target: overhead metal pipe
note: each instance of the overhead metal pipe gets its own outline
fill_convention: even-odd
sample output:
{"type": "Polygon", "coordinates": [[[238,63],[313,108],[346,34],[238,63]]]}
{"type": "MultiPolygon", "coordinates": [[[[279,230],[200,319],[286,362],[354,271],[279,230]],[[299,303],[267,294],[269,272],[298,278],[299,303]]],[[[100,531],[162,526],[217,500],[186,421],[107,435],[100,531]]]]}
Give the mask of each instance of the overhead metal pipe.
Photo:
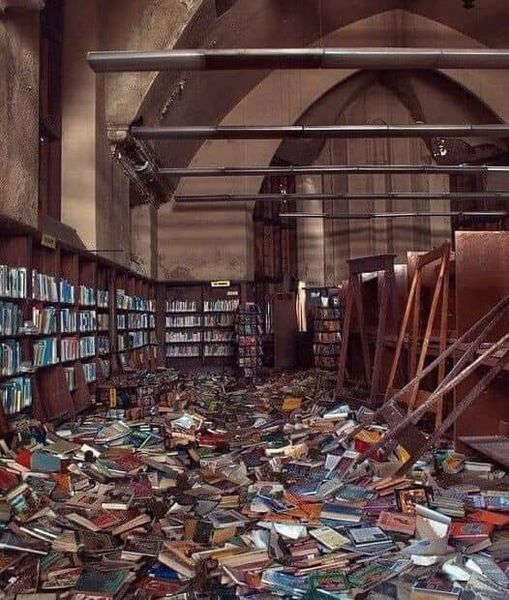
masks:
{"type": "Polygon", "coordinates": [[[154,127],[144,126],[131,127],[130,132],[136,138],[144,140],[205,139],[220,140],[245,139],[253,139],[257,140],[290,138],[295,139],[333,138],[356,139],[376,138],[453,137],[479,137],[502,138],[509,137],[509,125],[503,124],[479,125],[440,125],[415,124],[411,125],[366,125],[314,126],[302,125],[280,126],[192,126],[172,127],[158,126],[154,127]]]}
{"type": "Polygon", "coordinates": [[[309,165],[307,166],[289,166],[221,167],[159,168],[158,172],[162,175],[170,177],[228,177],[251,176],[279,176],[317,174],[323,175],[330,174],[344,174],[348,175],[367,174],[383,174],[387,173],[400,174],[456,174],[498,172],[509,172],[509,166],[475,165],[362,165],[358,166],[344,165],[309,165]]]}
{"type": "Polygon", "coordinates": [[[260,201],[265,202],[298,201],[325,200],[377,200],[382,199],[405,200],[430,200],[434,199],[451,200],[460,200],[509,199],[509,192],[499,191],[486,191],[482,192],[391,192],[369,193],[341,193],[335,194],[319,193],[253,194],[224,194],[180,195],[174,197],[174,202],[185,204],[218,202],[230,203],[260,201]]]}
{"type": "Polygon", "coordinates": [[[425,217],[484,217],[503,218],[509,216],[509,212],[501,211],[486,212],[468,211],[448,211],[446,212],[410,212],[388,213],[343,213],[335,215],[324,213],[280,213],[280,218],[320,218],[338,220],[368,220],[381,218],[386,219],[425,217]]]}
{"type": "Polygon", "coordinates": [[[509,69],[509,49],[480,49],[476,48],[458,49],[409,48],[264,48],[262,49],[217,49],[146,51],[99,51],[89,52],[87,58],[89,64],[95,72],[129,72],[183,70],[189,71],[261,69],[265,70],[286,69],[509,69]]]}

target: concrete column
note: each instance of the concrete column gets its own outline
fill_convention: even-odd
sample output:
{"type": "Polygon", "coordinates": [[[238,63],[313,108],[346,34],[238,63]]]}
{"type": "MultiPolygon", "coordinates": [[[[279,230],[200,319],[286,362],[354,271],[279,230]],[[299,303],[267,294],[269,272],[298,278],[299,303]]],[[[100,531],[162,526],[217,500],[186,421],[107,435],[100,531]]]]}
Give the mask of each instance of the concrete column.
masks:
{"type": "MultiPolygon", "coordinates": [[[[319,218],[307,219],[302,218],[297,220],[298,252],[299,280],[306,282],[307,286],[314,286],[321,287],[325,285],[325,276],[324,269],[325,263],[324,242],[325,238],[324,227],[324,220],[319,218]]],[[[307,194],[322,193],[320,176],[297,177],[296,187],[298,193],[307,194]]],[[[298,202],[299,206],[298,211],[313,213],[323,213],[323,200],[312,200],[298,202]]]]}
{"type": "Polygon", "coordinates": [[[97,129],[96,76],[88,66],[86,60],[86,52],[97,47],[98,31],[98,19],[96,1],[67,0],[65,8],[65,35],[63,51],[63,72],[62,93],[63,97],[62,144],[62,221],[75,229],[88,248],[95,249],[97,245],[96,225],[97,129]]]}
{"type": "Polygon", "coordinates": [[[0,215],[8,216],[36,228],[38,219],[38,159],[39,137],[39,70],[40,16],[38,11],[19,10],[12,8],[0,15],[0,109],[0,173],[0,215]]]}
{"type": "Polygon", "coordinates": [[[132,262],[131,267],[143,275],[149,277],[155,277],[155,266],[157,258],[156,236],[157,222],[157,211],[149,205],[139,205],[132,208],[130,212],[131,222],[131,233],[130,237],[131,241],[130,253],[132,262]]]}

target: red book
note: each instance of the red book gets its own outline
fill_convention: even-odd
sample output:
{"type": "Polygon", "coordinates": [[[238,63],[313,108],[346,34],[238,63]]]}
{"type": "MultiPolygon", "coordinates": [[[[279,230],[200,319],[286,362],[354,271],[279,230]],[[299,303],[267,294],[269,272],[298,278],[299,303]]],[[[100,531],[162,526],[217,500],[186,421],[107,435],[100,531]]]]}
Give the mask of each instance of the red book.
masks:
{"type": "Polygon", "coordinates": [[[0,489],[2,492],[6,492],[10,490],[10,489],[18,484],[19,480],[17,475],[5,469],[0,469],[0,489]]]}
{"type": "Polygon", "coordinates": [[[471,521],[487,523],[488,524],[497,527],[504,527],[509,525],[509,514],[500,513],[484,510],[477,510],[469,515],[468,517],[471,521]]]}
{"type": "Polygon", "coordinates": [[[469,542],[473,542],[480,541],[489,537],[492,530],[493,530],[493,526],[489,524],[481,522],[454,522],[451,524],[450,537],[453,540],[469,542]]]}

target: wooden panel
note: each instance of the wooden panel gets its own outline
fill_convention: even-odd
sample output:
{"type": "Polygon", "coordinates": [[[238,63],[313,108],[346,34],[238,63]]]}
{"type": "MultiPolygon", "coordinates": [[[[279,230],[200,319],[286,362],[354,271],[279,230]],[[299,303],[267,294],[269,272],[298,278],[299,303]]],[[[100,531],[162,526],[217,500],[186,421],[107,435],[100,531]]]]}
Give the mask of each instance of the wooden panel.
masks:
{"type": "Polygon", "coordinates": [[[297,322],[295,306],[295,298],[293,294],[289,293],[276,294],[273,298],[274,347],[274,368],[287,368],[295,366],[296,362],[296,348],[297,322]]]}
{"type": "MultiPolygon", "coordinates": [[[[507,266],[509,262],[509,232],[456,232],[456,307],[458,336],[467,330],[501,300],[509,294],[509,278],[507,274],[507,266]]],[[[507,391],[509,387],[509,375],[503,374],[497,378],[471,407],[456,421],[455,436],[474,435],[492,435],[498,433],[498,421],[509,419],[509,404],[507,400],[507,391]]],[[[480,370],[458,387],[455,396],[456,403],[478,382],[482,375],[480,370]]],[[[495,327],[491,336],[491,341],[498,338],[509,331],[509,318],[495,327]]]]}

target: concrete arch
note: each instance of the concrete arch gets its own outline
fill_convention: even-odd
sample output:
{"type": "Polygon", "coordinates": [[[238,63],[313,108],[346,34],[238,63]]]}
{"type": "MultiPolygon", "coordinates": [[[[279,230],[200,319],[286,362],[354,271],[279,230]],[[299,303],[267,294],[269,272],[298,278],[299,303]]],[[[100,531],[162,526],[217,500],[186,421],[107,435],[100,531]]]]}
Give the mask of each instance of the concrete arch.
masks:
{"type": "MultiPolygon", "coordinates": [[[[181,211],[168,204],[159,211],[159,263],[161,277],[175,278],[172,273],[184,270],[198,279],[211,272],[220,277],[250,278],[252,274],[250,215],[251,205],[234,209],[215,205],[213,209],[205,206],[199,211],[181,211]],[[199,232],[190,248],[183,253],[178,247],[186,246],[187,232],[195,230],[199,232]],[[230,238],[227,232],[236,232],[230,238]]],[[[330,89],[351,77],[354,71],[339,71],[301,72],[291,71],[271,73],[237,104],[220,124],[275,123],[295,123],[310,105],[330,89]],[[267,102],[267,98],[278,98],[276,108],[267,102]]],[[[352,40],[356,40],[358,45],[368,45],[363,41],[374,31],[379,32],[375,45],[390,46],[411,30],[412,34],[411,45],[465,47],[478,45],[473,39],[429,19],[399,10],[392,10],[364,20],[332,34],[324,40],[324,45],[341,45],[338,40],[343,40],[344,45],[353,45],[352,40]]],[[[232,164],[270,164],[280,142],[268,140],[259,142],[229,141],[206,141],[190,162],[190,166],[232,164]]],[[[483,101],[500,121],[506,121],[509,116],[504,97],[509,86],[509,78],[500,74],[448,71],[443,74],[483,101]]],[[[179,183],[178,193],[258,193],[262,178],[186,180],[179,183]]],[[[181,143],[173,145],[172,152],[182,157],[181,143]]],[[[157,153],[165,160],[169,155],[162,144],[157,153]]]]}

